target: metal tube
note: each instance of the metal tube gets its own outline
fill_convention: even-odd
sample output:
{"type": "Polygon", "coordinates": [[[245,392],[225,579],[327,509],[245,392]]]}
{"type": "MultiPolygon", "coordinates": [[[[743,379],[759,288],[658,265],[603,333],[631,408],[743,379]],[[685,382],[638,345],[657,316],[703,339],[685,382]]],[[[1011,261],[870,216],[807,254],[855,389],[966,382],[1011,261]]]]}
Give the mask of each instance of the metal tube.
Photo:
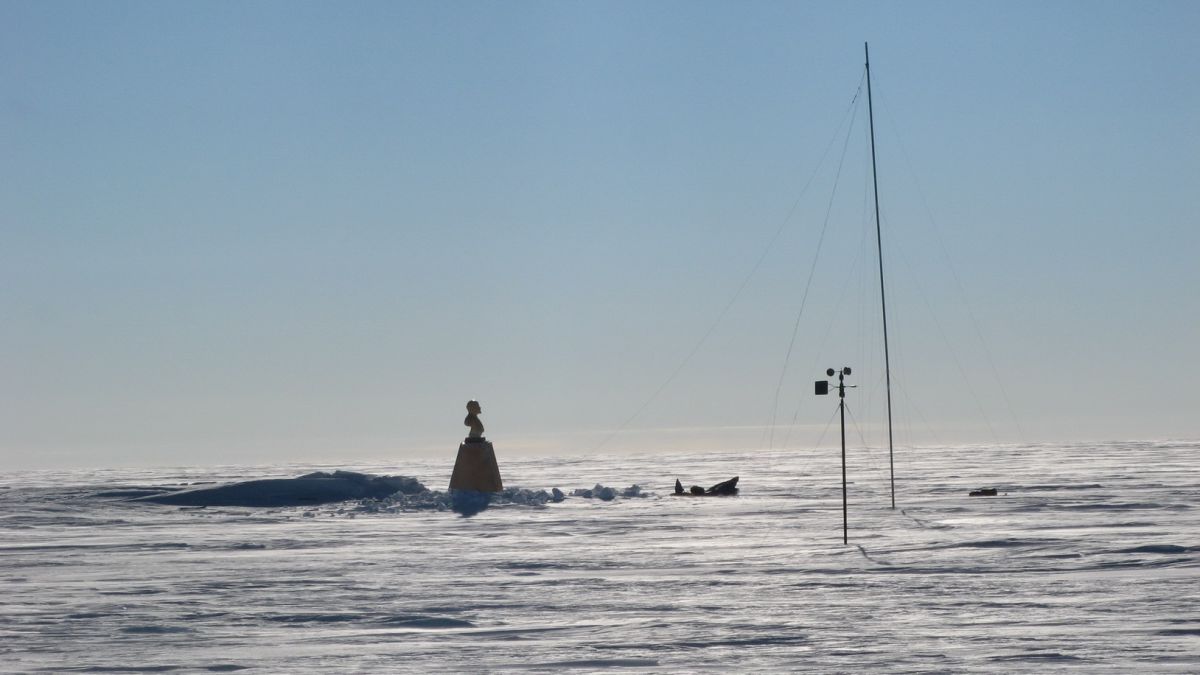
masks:
{"type": "Polygon", "coordinates": [[[845,409],[844,398],[845,394],[844,375],[839,372],[839,407],[841,426],[841,457],[842,479],[843,523],[843,543],[848,545],[848,517],[847,494],[846,461],[845,420],[845,409]]]}
{"type": "Polygon", "coordinates": [[[872,169],[878,257],[884,348],[889,446],[889,465],[891,488],[891,508],[895,509],[895,486],[893,452],[892,408],[891,386],[886,303],[883,266],[876,161],[875,138],[874,132],[868,45],[864,42],[864,48],[867,85],[871,143],[872,169]]]}

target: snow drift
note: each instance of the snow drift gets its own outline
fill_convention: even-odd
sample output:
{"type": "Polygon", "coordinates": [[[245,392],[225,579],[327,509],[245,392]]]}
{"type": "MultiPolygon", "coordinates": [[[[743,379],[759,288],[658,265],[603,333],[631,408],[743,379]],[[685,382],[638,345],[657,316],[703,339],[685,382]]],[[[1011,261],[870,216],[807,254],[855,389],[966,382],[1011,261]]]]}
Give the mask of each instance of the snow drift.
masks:
{"type": "Polygon", "coordinates": [[[132,500],[184,506],[231,506],[264,507],[301,506],[323,504],[362,499],[380,499],[397,494],[418,494],[426,491],[426,487],[414,478],[403,476],[380,476],[340,470],[332,472],[315,472],[294,478],[254,480],[221,486],[186,490],[140,497],[132,500]]]}

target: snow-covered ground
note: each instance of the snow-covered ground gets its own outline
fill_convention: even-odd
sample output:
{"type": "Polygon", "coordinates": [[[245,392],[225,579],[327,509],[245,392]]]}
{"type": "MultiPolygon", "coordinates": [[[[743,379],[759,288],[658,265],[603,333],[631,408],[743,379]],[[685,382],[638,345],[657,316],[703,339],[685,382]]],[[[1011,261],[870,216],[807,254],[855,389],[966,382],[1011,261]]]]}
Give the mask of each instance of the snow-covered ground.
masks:
{"type": "Polygon", "coordinates": [[[885,453],[853,451],[850,472],[850,546],[842,546],[838,453],[806,451],[513,460],[496,439],[505,485],[526,489],[468,519],[430,501],[350,502],[313,508],[183,507],[125,501],[137,488],[286,477],[333,469],[413,476],[434,490],[445,489],[453,459],[389,466],[301,466],[11,473],[0,477],[0,670],[11,671],[417,672],[539,670],[897,672],[1200,672],[1200,444],[1155,442],[902,450],[897,455],[898,509],[888,509],[885,453]],[[739,474],[741,497],[673,497],[674,480],[709,485],[739,474]],[[616,499],[587,498],[573,493],[598,484],[617,488],[616,499]],[[969,489],[997,486],[997,497],[967,497],[969,489]],[[567,495],[560,503],[535,496],[554,487],[567,495]],[[620,496],[636,483],[642,496],[620,496]]]}

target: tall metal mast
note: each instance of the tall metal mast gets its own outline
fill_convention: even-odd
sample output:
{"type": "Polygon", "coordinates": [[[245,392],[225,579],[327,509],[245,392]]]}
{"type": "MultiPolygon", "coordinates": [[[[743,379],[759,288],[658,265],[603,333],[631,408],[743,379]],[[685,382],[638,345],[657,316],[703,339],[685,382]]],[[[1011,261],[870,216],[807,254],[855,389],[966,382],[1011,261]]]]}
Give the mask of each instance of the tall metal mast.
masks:
{"type": "Polygon", "coordinates": [[[889,465],[891,488],[891,508],[895,509],[895,488],[893,450],[892,412],[892,401],[890,381],[890,365],[887,322],[886,297],[884,282],[882,247],[879,208],[875,142],[869,61],[869,51],[868,44],[864,42],[864,48],[868,98],[871,144],[872,170],[879,270],[884,346],[888,425],[889,455],[889,465]]]}

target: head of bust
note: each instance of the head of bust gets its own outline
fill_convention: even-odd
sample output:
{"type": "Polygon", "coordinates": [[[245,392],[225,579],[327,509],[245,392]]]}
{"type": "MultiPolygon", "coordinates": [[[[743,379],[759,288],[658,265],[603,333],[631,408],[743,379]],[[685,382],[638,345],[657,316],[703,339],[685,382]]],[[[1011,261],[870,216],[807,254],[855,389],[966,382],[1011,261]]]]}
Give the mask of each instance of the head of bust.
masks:
{"type": "Polygon", "coordinates": [[[466,410],[471,414],[477,415],[482,413],[481,407],[478,401],[472,399],[466,403],[466,410]]]}

